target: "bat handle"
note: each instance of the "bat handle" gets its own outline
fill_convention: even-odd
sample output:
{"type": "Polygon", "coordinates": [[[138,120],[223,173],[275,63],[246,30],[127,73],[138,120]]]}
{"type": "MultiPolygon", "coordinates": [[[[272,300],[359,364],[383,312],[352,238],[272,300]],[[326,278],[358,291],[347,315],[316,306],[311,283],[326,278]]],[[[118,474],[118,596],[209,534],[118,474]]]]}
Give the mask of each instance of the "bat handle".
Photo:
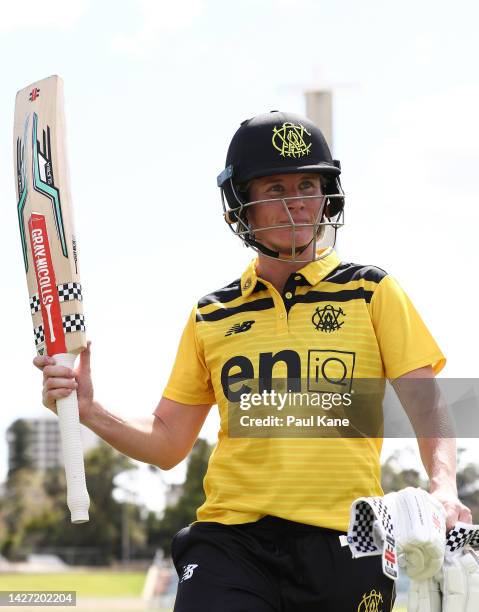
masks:
{"type": "MultiPolygon", "coordinates": [[[[71,513],[71,523],[78,524],[87,522],[89,518],[88,510],[90,502],[86,484],[82,445],[81,438],[77,394],[75,390],[67,397],[57,400],[56,404],[59,421],[65,470],[67,486],[67,503],[71,513]]],[[[54,356],[57,365],[61,365],[73,369],[76,355],[69,353],[62,353],[54,356]]]]}

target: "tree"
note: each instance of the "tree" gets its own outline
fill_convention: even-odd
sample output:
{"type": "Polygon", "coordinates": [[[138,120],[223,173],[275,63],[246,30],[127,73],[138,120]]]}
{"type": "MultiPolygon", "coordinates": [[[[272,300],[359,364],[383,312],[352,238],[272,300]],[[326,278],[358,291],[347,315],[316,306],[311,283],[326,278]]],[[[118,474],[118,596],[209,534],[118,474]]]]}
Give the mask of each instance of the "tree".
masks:
{"type": "Polygon", "coordinates": [[[393,453],[383,464],[381,470],[381,483],[385,494],[393,491],[397,491],[408,486],[427,488],[427,484],[421,477],[418,471],[410,468],[406,469],[402,469],[400,466],[400,458],[402,451],[398,450],[393,453]]]}
{"type": "Polygon", "coordinates": [[[91,563],[105,564],[121,556],[121,519],[122,509],[121,504],[114,499],[112,495],[115,486],[113,480],[121,472],[135,467],[131,460],[103,442],[99,442],[85,457],[85,468],[87,484],[90,496],[90,521],[81,525],[72,525],[66,503],[66,486],[63,470],[59,473],[50,473],[45,485],[54,497],[57,514],[53,523],[45,516],[42,526],[43,539],[37,543],[44,546],[68,546],[96,548],[97,552],[91,563]]]}
{"type": "Polygon", "coordinates": [[[41,472],[22,467],[11,472],[5,486],[5,494],[0,507],[0,519],[5,527],[6,537],[0,542],[0,549],[2,553],[13,558],[17,558],[23,546],[24,537],[28,525],[31,520],[35,520],[40,516],[53,510],[53,502],[44,491],[42,482],[43,478],[41,472]]]}
{"type": "Polygon", "coordinates": [[[29,454],[30,436],[30,425],[23,419],[18,419],[13,422],[8,431],[8,440],[10,444],[10,449],[11,457],[14,458],[14,463],[10,467],[7,478],[9,478],[13,475],[15,471],[23,469],[32,469],[32,462],[29,454]]]}
{"type": "Polygon", "coordinates": [[[203,482],[212,448],[205,439],[198,438],[189,456],[186,476],[181,495],[177,503],[165,509],[164,514],[161,520],[157,520],[151,515],[147,516],[148,528],[148,544],[161,548],[166,556],[170,556],[170,547],[172,538],[179,530],[188,525],[196,519],[196,510],[205,500],[203,482]]]}
{"type": "MultiPolygon", "coordinates": [[[[7,492],[1,511],[2,518],[9,535],[1,546],[3,553],[11,557],[40,548],[65,547],[84,547],[96,550],[96,554],[88,562],[92,564],[105,564],[121,556],[121,525],[122,505],[112,497],[115,476],[124,471],[135,467],[132,461],[102,441],[85,456],[85,469],[90,498],[90,521],[81,525],[72,525],[66,502],[66,483],[63,468],[56,468],[43,472],[24,469],[18,470],[12,475],[7,483],[7,492]]],[[[144,530],[140,525],[139,511],[130,511],[132,541],[143,543],[146,538],[144,530]]]]}
{"type": "MultiPolygon", "coordinates": [[[[471,509],[473,519],[473,523],[477,524],[479,521],[479,467],[475,464],[467,464],[458,471],[457,478],[458,494],[462,502],[471,509]]],[[[461,458],[465,450],[466,449],[460,448],[458,449],[459,459],[459,466],[462,462],[461,458]]]]}

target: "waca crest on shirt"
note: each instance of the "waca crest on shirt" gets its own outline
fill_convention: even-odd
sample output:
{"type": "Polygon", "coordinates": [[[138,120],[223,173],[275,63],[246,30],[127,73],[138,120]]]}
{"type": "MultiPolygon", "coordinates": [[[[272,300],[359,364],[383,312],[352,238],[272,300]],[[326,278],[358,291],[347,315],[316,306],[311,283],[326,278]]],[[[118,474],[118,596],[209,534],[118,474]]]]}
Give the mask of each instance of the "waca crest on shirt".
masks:
{"type": "Polygon", "coordinates": [[[331,305],[327,305],[322,308],[317,307],[313,315],[312,321],[317,331],[332,332],[341,328],[344,323],[339,317],[346,316],[345,312],[343,311],[341,307],[335,308],[331,305]]]}

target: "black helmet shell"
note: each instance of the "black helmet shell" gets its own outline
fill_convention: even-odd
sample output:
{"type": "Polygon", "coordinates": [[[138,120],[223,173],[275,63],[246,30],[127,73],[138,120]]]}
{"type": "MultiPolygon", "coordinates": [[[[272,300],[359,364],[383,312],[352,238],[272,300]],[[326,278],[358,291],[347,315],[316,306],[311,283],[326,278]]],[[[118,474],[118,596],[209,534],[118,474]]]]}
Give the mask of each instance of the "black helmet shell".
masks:
{"type": "Polygon", "coordinates": [[[218,185],[222,186],[227,177],[223,174],[229,174],[235,183],[242,183],[258,177],[284,173],[315,172],[337,176],[341,171],[334,163],[327,143],[320,129],[308,119],[295,114],[276,111],[271,111],[243,121],[231,141],[226,158],[226,169],[230,168],[230,172],[223,172],[218,178],[218,185]]]}
{"type": "MultiPolygon", "coordinates": [[[[327,181],[326,194],[342,194],[339,186],[340,164],[338,160],[333,160],[327,143],[320,129],[308,119],[296,114],[277,111],[271,111],[243,121],[231,140],[226,159],[226,167],[217,179],[218,185],[223,190],[230,209],[234,210],[243,203],[239,199],[238,187],[255,178],[279,174],[313,172],[321,174],[327,181]]],[[[342,207],[340,202],[336,202],[338,209],[342,207]]]]}

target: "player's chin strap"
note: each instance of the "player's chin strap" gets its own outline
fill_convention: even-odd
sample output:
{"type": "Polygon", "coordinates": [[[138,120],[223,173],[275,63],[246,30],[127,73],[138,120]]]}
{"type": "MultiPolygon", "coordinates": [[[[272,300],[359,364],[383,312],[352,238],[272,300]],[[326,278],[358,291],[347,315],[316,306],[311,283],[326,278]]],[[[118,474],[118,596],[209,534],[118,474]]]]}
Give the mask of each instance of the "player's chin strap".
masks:
{"type": "MultiPolygon", "coordinates": [[[[255,239],[254,231],[251,231],[250,234],[246,235],[244,239],[245,243],[270,258],[293,262],[307,250],[310,245],[317,242],[317,237],[310,240],[307,244],[297,247],[294,251],[292,248],[291,257],[292,258],[284,259],[280,257],[280,252],[270,249],[255,239]]],[[[337,228],[335,228],[334,241],[332,247],[333,249],[336,242],[337,228]]],[[[293,223],[290,226],[286,225],[285,227],[295,228],[294,227],[293,223]]],[[[318,233],[321,225],[319,222],[317,231],[318,233]]],[[[316,254],[316,249],[314,249],[314,250],[316,254]]],[[[316,259],[321,259],[322,257],[316,259]]]]}

